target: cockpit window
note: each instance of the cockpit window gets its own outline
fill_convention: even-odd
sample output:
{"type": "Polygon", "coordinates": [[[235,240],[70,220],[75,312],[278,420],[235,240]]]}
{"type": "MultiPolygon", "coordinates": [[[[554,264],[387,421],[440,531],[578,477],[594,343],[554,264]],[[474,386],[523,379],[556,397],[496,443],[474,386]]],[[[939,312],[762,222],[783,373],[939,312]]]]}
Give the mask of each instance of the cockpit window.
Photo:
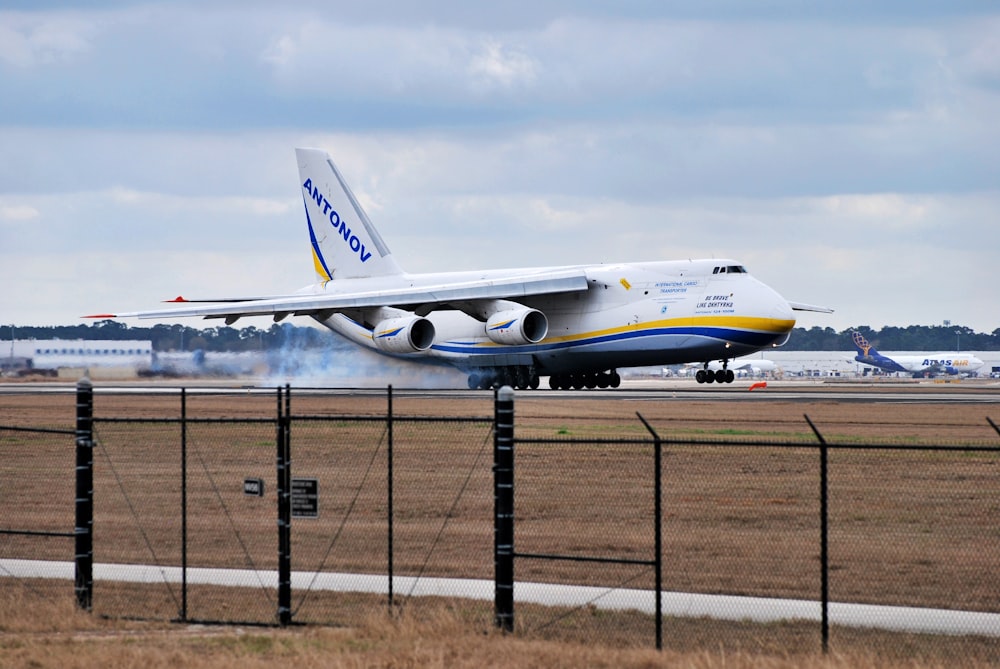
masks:
{"type": "Polygon", "coordinates": [[[716,266],[713,270],[713,274],[728,273],[748,273],[744,266],[738,265],[732,265],[730,266],[716,266]]]}

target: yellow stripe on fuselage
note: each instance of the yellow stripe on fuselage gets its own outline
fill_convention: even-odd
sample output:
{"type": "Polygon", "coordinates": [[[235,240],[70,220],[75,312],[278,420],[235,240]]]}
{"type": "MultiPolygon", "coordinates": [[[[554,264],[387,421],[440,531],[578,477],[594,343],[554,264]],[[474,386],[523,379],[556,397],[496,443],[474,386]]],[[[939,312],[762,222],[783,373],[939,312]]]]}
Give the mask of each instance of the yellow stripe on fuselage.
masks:
{"type": "MultiPolygon", "coordinates": [[[[795,319],[778,319],[737,316],[695,316],[651,321],[586,332],[546,338],[540,343],[553,343],[572,342],[587,339],[605,337],[630,332],[659,329],[692,327],[736,329],[757,332],[771,332],[777,335],[789,332],[795,325],[795,319]]],[[[477,342],[477,346],[502,346],[491,341],[477,342]]]]}
{"type": "Polygon", "coordinates": [[[697,316],[644,322],[589,332],[556,337],[546,338],[545,342],[564,342],[645,330],[669,328],[698,327],[729,328],[759,332],[772,332],[776,334],[781,334],[790,331],[794,326],[795,320],[734,316],[697,316]]]}

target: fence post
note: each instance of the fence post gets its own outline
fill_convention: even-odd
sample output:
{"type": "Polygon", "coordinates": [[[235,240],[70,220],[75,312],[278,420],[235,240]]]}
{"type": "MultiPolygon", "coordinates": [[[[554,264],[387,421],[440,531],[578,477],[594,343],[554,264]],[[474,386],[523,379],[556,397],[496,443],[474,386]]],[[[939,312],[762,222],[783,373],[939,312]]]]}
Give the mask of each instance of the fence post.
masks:
{"type": "Polygon", "coordinates": [[[188,494],[187,485],[188,481],[187,464],[187,417],[186,388],[181,388],[180,394],[181,408],[181,609],[179,613],[181,622],[186,622],[188,615],[188,532],[188,494]]]}
{"type": "Polygon", "coordinates": [[[394,604],[394,479],[394,455],[393,450],[394,440],[393,389],[390,383],[387,388],[387,530],[388,534],[387,541],[388,600],[389,610],[391,614],[394,604]]]}
{"type": "Polygon", "coordinates": [[[285,411],[282,405],[282,389],[278,387],[277,457],[278,549],[278,623],[283,626],[291,624],[291,475],[290,434],[289,424],[290,388],[286,384],[285,411]]]}
{"type": "Polygon", "coordinates": [[[497,392],[495,404],[494,453],[494,548],[495,580],[495,621],[497,626],[507,633],[514,630],[514,606],[513,597],[514,575],[514,392],[510,386],[504,386],[497,392]]]}
{"type": "Polygon", "coordinates": [[[821,618],[822,650],[824,654],[828,654],[829,648],[829,540],[828,517],[828,446],[825,439],[807,415],[803,415],[820,443],[820,527],[821,599],[821,618]]]}
{"type": "Polygon", "coordinates": [[[93,393],[92,381],[85,375],[77,384],[75,441],[76,451],[76,484],[75,507],[75,569],[74,588],[78,606],[82,609],[90,611],[92,607],[93,587],[93,393]]]}
{"type": "Polygon", "coordinates": [[[662,610],[663,594],[663,587],[662,574],[663,570],[662,549],[662,441],[658,434],[639,412],[635,413],[653,437],[654,441],[654,564],[655,613],[654,620],[656,628],[655,637],[657,650],[662,650],[663,642],[663,614],[662,610]]]}

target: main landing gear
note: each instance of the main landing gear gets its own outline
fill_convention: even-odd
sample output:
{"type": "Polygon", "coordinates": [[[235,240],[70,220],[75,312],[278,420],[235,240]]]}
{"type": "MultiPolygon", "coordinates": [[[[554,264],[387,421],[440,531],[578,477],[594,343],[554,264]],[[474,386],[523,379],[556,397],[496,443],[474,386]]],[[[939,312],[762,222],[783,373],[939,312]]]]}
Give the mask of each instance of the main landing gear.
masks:
{"type": "MultiPolygon", "coordinates": [[[[507,385],[520,390],[537,389],[540,383],[537,371],[532,366],[509,366],[498,368],[484,368],[473,371],[468,377],[468,388],[473,389],[486,389],[507,385]]],[[[622,379],[616,370],[597,373],[579,373],[555,374],[549,377],[549,388],[561,390],[605,388],[619,388],[622,379]]]]}
{"type": "Polygon", "coordinates": [[[538,388],[540,383],[539,376],[532,366],[511,366],[492,369],[481,369],[469,374],[467,386],[471,389],[489,389],[495,385],[499,387],[506,385],[521,390],[538,388]]]}
{"type": "Polygon", "coordinates": [[[708,362],[704,362],[704,368],[696,372],[696,381],[699,383],[711,383],[715,382],[722,383],[732,383],[735,378],[735,373],[727,368],[728,360],[723,360],[723,369],[715,371],[708,369],[708,362]]]}

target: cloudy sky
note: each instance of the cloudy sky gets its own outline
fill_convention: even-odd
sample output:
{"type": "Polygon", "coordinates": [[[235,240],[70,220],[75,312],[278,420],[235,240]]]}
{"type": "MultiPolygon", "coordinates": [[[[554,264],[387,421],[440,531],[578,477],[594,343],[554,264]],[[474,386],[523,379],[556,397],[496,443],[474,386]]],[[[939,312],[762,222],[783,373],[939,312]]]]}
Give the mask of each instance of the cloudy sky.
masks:
{"type": "Polygon", "coordinates": [[[82,314],[155,308],[162,299],[286,293],[312,282],[313,276],[293,148],[312,145],[329,149],[402,266],[411,272],[730,256],[791,300],[833,306],[834,315],[804,314],[799,327],[938,325],[945,320],[986,333],[1000,327],[1000,10],[994,2],[716,2],[456,1],[392,2],[236,2],[46,2],[4,2],[0,21],[0,325],[74,324],[82,314]]]}

